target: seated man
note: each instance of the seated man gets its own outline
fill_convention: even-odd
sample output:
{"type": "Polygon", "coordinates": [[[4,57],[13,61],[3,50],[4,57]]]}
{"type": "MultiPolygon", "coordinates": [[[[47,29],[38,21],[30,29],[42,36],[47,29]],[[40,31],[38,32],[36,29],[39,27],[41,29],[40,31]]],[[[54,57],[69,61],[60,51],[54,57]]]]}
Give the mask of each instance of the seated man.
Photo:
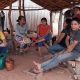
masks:
{"type": "Polygon", "coordinates": [[[71,29],[72,29],[70,33],[70,34],[67,35],[66,42],[67,48],[63,53],[53,57],[53,58],[47,61],[40,64],[35,62],[36,61],[33,62],[35,66],[34,70],[32,70],[36,73],[39,73],[43,71],[46,71],[50,69],[54,68],[59,65],[59,63],[67,61],[73,60],[79,57],[80,57],[80,31],[79,26],[80,28],[80,22],[78,18],[73,18],[75,19],[72,19],[71,25],[71,29]],[[70,39],[70,44],[69,42],[70,39]]]}
{"type": "Polygon", "coordinates": [[[6,45],[7,45],[5,37],[2,31],[0,31],[0,54],[7,51],[6,45]]]}

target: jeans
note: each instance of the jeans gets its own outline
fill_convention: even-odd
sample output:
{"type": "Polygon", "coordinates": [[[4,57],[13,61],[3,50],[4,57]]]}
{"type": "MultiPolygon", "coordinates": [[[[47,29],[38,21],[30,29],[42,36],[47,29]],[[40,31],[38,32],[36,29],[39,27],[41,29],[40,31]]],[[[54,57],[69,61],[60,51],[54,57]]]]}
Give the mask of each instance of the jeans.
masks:
{"type": "Polygon", "coordinates": [[[45,41],[40,42],[36,43],[38,44],[38,47],[42,47],[43,46],[43,42],[49,42],[52,38],[51,34],[48,34],[48,35],[41,37],[45,39],[45,41]]]}
{"type": "Polygon", "coordinates": [[[49,47],[48,50],[53,56],[54,54],[61,51],[65,49],[65,48],[58,44],[54,44],[54,45],[49,47]]]}
{"type": "Polygon", "coordinates": [[[59,63],[71,60],[73,60],[79,57],[80,56],[79,52],[78,52],[75,50],[74,49],[71,53],[67,53],[67,51],[65,51],[61,54],[59,54],[56,56],[55,56],[51,59],[47,61],[42,63],[41,65],[41,69],[44,71],[54,68],[57,66],[58,66],[59,63]]]}

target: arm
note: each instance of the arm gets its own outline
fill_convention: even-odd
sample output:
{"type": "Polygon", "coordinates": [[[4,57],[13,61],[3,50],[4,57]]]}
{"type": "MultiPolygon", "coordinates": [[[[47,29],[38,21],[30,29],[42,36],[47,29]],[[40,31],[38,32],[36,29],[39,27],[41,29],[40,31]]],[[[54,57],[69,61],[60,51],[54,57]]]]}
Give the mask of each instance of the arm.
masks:
{"type": "Polygon", "coordinates": [[[68,47],[70,43],[69,44],[70,37],[68,35],[66,38],[66,46],[68,47]]]}
{"type": "Polygon", "coordinates": [[[58,43],[64,38],[65,34],[66,33],[61,33],[57,38],[55,42],[56,43],[58,43]]]}
{"type": "Polygon", "coordinates": [[[2,43],[1,42],[0,47],[6,47],[7,44],[5,38],[2,43]]]}
{"type": "Polygon", "coordinates": [[[26,35],[28,31],[28,27],[26,23],[25,28],[25,33],[26,35]]]}
{"type": "Polygon", "coordinates": [[[67,52],[71,52],[76,46],[78,43],[78,41],[75,41],[67,47],[67,52]]]}

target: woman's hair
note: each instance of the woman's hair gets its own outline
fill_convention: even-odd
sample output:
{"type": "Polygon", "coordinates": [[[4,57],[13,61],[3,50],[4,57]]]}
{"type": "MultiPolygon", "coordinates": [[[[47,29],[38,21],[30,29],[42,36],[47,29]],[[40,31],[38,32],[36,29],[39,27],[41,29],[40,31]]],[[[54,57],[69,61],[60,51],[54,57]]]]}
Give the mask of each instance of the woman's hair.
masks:
{"type": "Polygon", "coordinates": [[[18,23],[20,19],[21,21],[22,18],[26,19],[25,18],[24,16],[19,16],[17,20],[18,23]]]}
{"type": "Polygon", "coordinates": [[[67,25],[66,28],[69,29],[71,28],[71,23],[72,19],[66,19],[65,21],[67,25]]]}
{"type": "Polygon", "coordinates": [[[44,16],[41,20],[42,22],[43,20],[47,22],[47,20],[44,16]]]}
{"type": "Polygon", "coordinates": [[[64,14],[64,15],[67,19],[67,17],[72,17],[73,15],[72,10],[67,10],[64,14]]]}

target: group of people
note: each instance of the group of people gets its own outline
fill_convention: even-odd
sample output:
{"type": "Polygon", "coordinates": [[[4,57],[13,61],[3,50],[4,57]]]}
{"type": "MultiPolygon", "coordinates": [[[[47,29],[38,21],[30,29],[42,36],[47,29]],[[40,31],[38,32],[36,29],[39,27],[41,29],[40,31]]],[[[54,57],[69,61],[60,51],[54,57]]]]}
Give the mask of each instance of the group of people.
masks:
{"type": "MultiPolygon", "coordinates": [[[[73,10],[70,10],[66,11],[64,15],[65,15],[64,23],[63,25],[63,29],[61,33],[56,39],[56,40],[52,46],[47,46],[47,48],[49,52],[49,54],[50,52],[52,56],[53,55],[52,59],[49,60],[40,64],[34,61],[33,60],[34,66],[35,66],[33,70],[35,74],[36,73],[40,73],[40,72],[48,70],[53,68],[57,66],[58,66],[59,63],[66,61],[73,60],[79,57],[80,55],[80,35],[79,37],[80,33],[80,7],[74,7],[73,10]],[[57,54],[60,52],[62,51],[62,53],[61,54],[57,54]]],[[[39,26],[38,24],[37,31],[37,36],[35,38],[37,39],[31,43],[33,44],[37,44],[38,46],[40,56],[41,54],[41,48],[44,44],[45,45],[46,42],[52,39],[51,32],[51,27],[47,24],[47,20],[44,16],[41,20],[41,24],[39,26]]],[[[28,28],[26,24],[26,21],[24,16],[19,16],[17,22],[16,26],[15,27],[15,39],[17,43],[19,43],[20,48],[23,49],[27,49],[27,45],[24,41],[25,38],[33,39],[31,38],[33,37],[28,34],[28,28]]],[[[5,38],[2,32],[0,32],[0,54],[2,50],[2,48],[5,48],[6,44],[7,46],[5,38]]]]}
{"type": "Polygon", "coordinates": [[[24,41],[25,38],[29,38],[32,39],[32,40],[33,43],[31,44],[37,44],[38,45],[39,55],[41,55],[41,51],[40,53],[41,49],[39,49],[43,46],[45,41],[49,41],[51,38],[50,34],[50,30],[51,30],[49,25],[47,23],[47,19],[45,17],[41,19],[41,23],[42,24],[38,25],[36,34],[38,35],[36,36],[32,36],[30,35],[32,34],[29,35],[28,31],[29,33],[28,28],[26,24],[25,17],[23,16],[19,16],[17,22],[18,22],[15,28],[15,37],[16,41],[20,44],[20,48],[24,50],[24,48],[27,49],[27,46],[25,42],[24,41]],[[33,40],[32,37],[33,39],[33,37],[37,40],[33,41],[33,40]]]}
{"type": "Polygon", "coordinates": [[[53,57],[47,61],[46,61],[42,63],[41,64],[34,61],[33,62],[34,66],[35,66],[33,70],[33,72],[38,74],[38,73],[46,71],[53,68],[57,67],[59,64],[60,63],[72,60],[74,60],[80,56],[80,35],[79,37],[80,33],[80,7],[74,7],[73,10],[70,10],[66,11],[64,15],[65,15],[64,23],[62,32],[61,33],[56,39],[56,40],[53,45],[48,48],[49,53],[52,55],[53,55],[53,57]]]}

